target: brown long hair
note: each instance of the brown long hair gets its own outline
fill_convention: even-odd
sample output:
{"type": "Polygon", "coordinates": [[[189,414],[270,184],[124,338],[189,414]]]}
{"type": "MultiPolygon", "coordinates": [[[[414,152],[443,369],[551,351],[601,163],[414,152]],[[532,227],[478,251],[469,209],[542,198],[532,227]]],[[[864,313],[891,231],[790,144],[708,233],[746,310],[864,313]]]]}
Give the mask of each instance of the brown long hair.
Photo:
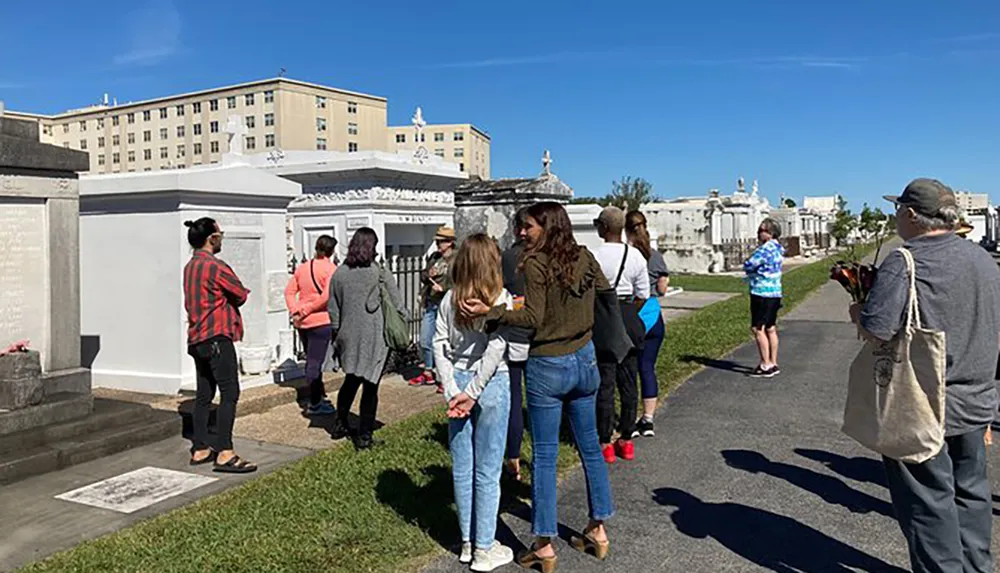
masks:
{"type": "Polygon", "coordinates": [[[634,247],[638,249],[647,260],[650,258],[652,250],[650,242],[650,238],[647,226],[647,221],[644,215],[638,209],[630,212],[626,215],[625,231],[634,247]]]}
{"type": "MultiPolygon", "coordinates": [[[[563,288],[571,287],[575,266],[580,257],[580,249],[572,232],[572,225],[565,209],[561,204],[554,202],[540,202],[529,207],[525,213],[525,217],[531,217],[543,230],[542,237],[531,251],[548,254],[550,276],[558,281],[563,288]]],[[[531,253],[526,251],[526,256],[531,253]]]]}
{"type": "MultiPolygon", "coordinates": [[[[453,302],[457,308],[457,302],[473,299],[478,299],[491,307],[502,293],[503,281],[501,270],[501,256],[499,248],[495,241],[484,233],[476,233],[464,239],[455,256],[451,269],[453,283],[452,292],[453,302]]],[[[455,321],[461,328],[471,328],[474,323],[456,312],[455,321]]]]}

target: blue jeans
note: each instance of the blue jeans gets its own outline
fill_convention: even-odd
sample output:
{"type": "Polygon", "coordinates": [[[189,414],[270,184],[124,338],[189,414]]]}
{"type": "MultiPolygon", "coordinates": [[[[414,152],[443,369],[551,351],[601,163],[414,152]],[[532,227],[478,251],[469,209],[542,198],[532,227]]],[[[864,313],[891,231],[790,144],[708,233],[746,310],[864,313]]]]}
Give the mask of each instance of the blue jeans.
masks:
{"type": "Polygon", "coordinates": [[[593,344],[589,343],[575,353],[554,357],[529,356],[526,369],[527,381],[526,385],[528,414],[533,445],[532,478],[532,511],[533,533],[541,537],[555,537],[557,533],[557,506],[556,465],[559,447],[559,436],[563,407],[567,408],[570,424],[584,468],[587,485],[590,519],[602,521],[614,516],[614,510],[607,466],[603,458],[598,440],[596,413],[596,395],[601,382],[593,344]]]}
{"type": "MultiPolygon", "coordinates": [[[[499,371],[493,377],[483,391],[469,417],[449,420],[449,447],[452,458],[454,490],[462,542],[472,541],[474,519],[475,548],[487,550],[494,544],[500,497],[500,479],[505,450],[507,427],[510,405],[510,382],[508,371],[499,371]]],[[[473,380],[474,372],[455,369],[454,374],[458,387],[463,390],[473,380]]]]}
{"type": "Polygon", "coordinates": [[[421,348],[423,353],[424,365],[427,370],[432,370],[434,366],[433,340],[436,329],[436,322],[438,311],[438,305],[431,304],[425,307],[421,325],[420,338],[421,348]]]}

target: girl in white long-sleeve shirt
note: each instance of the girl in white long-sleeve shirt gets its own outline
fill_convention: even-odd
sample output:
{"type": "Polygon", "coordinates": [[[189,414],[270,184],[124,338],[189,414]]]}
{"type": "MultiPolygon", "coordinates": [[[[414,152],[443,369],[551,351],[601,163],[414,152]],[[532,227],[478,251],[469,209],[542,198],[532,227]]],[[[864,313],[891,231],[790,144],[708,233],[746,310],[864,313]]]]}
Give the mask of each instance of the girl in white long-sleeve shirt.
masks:
{"type": "Polygon", "coordinates": [[[472,562],[472,571],[490,571],[513,561],[513,551],[494,540],[500,497],[500,479],[506,444],[506,435],[510,404],[510,384],[506,361],[508,350],[506,331],[502,329],[489,333],[484,332],[483,319],[468,321],[456,314],[456,301],[474,298],[513,308],[513,298],[502,286],[500,251],[495,242],[483,233],[465,238],[452,264],[453,287],[445,296],[439,308],[433,345],[438,377],[449,405],[449,444],[453,465],[453,478],[462,542],[461,562],[472,562]]]}

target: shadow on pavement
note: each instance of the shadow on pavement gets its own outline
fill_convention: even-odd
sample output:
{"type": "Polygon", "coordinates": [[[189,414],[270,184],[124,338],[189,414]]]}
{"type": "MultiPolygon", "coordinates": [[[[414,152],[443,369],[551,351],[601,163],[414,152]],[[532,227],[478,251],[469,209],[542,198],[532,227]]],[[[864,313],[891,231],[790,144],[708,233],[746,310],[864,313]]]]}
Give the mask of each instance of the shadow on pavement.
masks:
{"type": "Polygon", "coordinates": [[[884,465],[877,460],[865,457],[858,457],[850,458],[822,450],[798,448],[794,450],[796,454],[822,464],[835,473],[852,480],[887,487],[884,465]]]}
{"type": "Polygon", "coordinates": [[[805,468],[789,464],[774,462],[757,452],[745,450],[726,450],[721,452],[727,464],[731,467],[752,473],[763,473],[786,481],[791,484],[817,495],[829,504],[840,505],[855,513],[868,513],[873,511],[890,518],[895,518],[891,504],[872,496],[852,488],[838,478],[821,474],[805,468]]]}
{"type": "Polygon", "coordinates": [[[886,573],[907,573],[902,570],[788,517],[740,504],[706,502],[687,492],[673,488],[661,488],[654,491],[653,499],[660,505],[677,508],[671,515],[671,519],[681,533],[696,539],[711,538],[750,562],[775,572],[827,573],[848,571],[848,567],[858,571],[886,573]]]}
{"type": "Polygon", "coordinates": [[[379,476],[376,486],[376,497],[379,502],[389,507],[404,520],[417,525],[443,547],[455,547],[460,540],[457,516],[452,508],[453,488],[451,469],[440,464],[424,468],[426,483],[418,484],[408,473],[398,470],[387,470],[379,476]]]}
{"type": "Polygon", "coordinates": [[[728,371],[740,374],[750,375],[754,369],[729,360],[723,360],[700,356],[690,355],[684,355],[680,357],[680,361],[690,363],[696,363],[709,368],[728,371]]]}

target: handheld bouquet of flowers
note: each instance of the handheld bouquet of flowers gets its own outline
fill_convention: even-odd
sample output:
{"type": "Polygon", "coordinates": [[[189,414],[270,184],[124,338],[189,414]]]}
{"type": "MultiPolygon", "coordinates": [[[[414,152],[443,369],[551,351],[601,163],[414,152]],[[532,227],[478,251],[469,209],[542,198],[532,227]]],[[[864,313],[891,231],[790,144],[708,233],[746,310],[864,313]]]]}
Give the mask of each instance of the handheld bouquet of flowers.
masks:
{"type": "Polygon", "coordinates": [[[890,234],[890,228],[894,228],[894,222],[888,217],[882,214],[880,210],[871,210],[866,206],[861,218],[861,231],[869,245],[873,238],[877,246],[872,264],[863,264],[857,259],[853,245],[850,252],[853,256],[851,261],[838,261],[830,270],[830,279],[839,282],[851,296],[853,303],[862,304],[867,301],[868,295],[875,283],[877,275],[877,268],[876,264],[884,241],[890,234]]]}

